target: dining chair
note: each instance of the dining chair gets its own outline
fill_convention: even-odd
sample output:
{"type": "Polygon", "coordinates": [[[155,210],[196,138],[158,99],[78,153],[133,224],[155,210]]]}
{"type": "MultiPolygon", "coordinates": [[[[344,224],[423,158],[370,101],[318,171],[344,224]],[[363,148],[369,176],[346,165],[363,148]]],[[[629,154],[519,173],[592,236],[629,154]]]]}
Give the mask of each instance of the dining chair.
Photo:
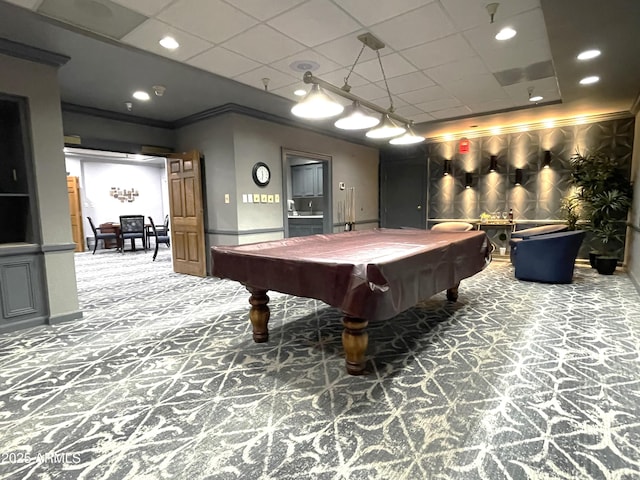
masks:
{"type": "Polygon", "coordinates": [[[117,235],[115,231],[109,232],[102,232],[101,227],[96,227],[91,217],[87,216],[91,228],[93,232],[94,238],[94,243],[93,254],[95,254],[99,240],[103,240],[103,246],[106,247],[108,241],[113,241],[117,242],[117,235]]]}
{"type": "Polygon", "coordinates": [[[120,237],[122,248],[122,252],[124,252],[124,244],[128,238],[131,242],[131,247],[134,252],[136,250],[135,241],[138,238],[142,240],[143,248],[147,251],[147,245],[145,228],[144,215],[123,215],[119,217],[120,221],[120,237]]]}
{"type": "Polygon", "coordinates": [[[168,225],[165,230],[161,230],[160,228],[156,228],[155,224],[151,216],[148,217],[152,228],[153,234],[155,238],[155,248],[153,256],[152,261],[155,261],[158,251],[158,247],[160,243],[163,243],[170,247],[170,238],[168,229],[168,225]]]}

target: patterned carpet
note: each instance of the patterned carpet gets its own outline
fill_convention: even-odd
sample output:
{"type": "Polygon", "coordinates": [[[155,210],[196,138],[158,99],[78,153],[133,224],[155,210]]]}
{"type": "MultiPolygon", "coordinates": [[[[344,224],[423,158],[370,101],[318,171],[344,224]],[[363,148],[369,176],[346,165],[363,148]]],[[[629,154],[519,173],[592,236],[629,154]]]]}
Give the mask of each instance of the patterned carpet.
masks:
{"type": "Polygon", "coordinates": [[[110,251],[75,256],[84,320],[0,335],[0,479],[410,479],[640,479],[640,305],[638,294],[624,272],[606,278],[585,267],[577,268],[573,285],[549,285],[516,281],[510,264],[494,262],[488,269],[461,284],[459,302],[450,305],[441,293],[391,320],[370,325],[369,376],[347,376],[342,355],[340,314],[318,301],[271,293],[270,342],[256,345],[251,339],[247,290],[233,282],[172,274],[169,250],[161,246],[157,262],[144,252],[120,254],[110,251]]]}

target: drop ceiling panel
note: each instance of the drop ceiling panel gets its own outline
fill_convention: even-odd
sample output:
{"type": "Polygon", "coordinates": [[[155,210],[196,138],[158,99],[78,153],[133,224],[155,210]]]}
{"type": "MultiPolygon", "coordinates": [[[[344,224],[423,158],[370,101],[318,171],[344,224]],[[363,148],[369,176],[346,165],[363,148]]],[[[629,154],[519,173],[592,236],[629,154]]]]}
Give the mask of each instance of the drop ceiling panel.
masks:
{"type": "Polygon", "coordinates": [[[482,61],[479,57],[475,57],[453,62],[447,64],[425,70],[424,73],[438,84],[445,85],[451,82],[459,80],[466,77],[473,77],[477,75],[488,75],[490,73],[482,61]]]}
{"type": "Polygon", "coordinates": [[[408,106],[404,106],[396,108],[395,112],[402,116],[406,117],[411,120],[414,116],[419,115],[425,113],[425,112],[411,105],[406,105],[408,106]]]}
{"type": "Polygon", "coordinates": [[[480,99],[491,100],[508,98],[507,94],[492,75],[479,75],[471,77],[466,77],[453,82],[449,82],[443,87],[452,95],[459,99],[464,103],[476,102],[480,99]]]}
{"type": "MultiPolygon", "coordinates": [[[[393,94],[403,93],[435,85],[433,81],[420,72],[414,72],[388,79],[389,88],[393,94]]],[[[385,88],[384,81],[375,82],[380,88],[385,88]]]]}
{"type": "MultiPolygon", "coordinates": [[[[369,83],[366,85],[355,87],[350,92],[369,101],[374,101],[381,98],[388,98],[386,90],[372,83],[369,83]]],[[[388,105],[388,100],[386,102],[388,105]]]]}
{"type": "MultiPolygon", "coordinates": [[[[490,18],[485,6],[493,1],[465,0],[440,0],[443,6],[458,29],[465,30],[484,24],[489,24],[490,18]]],[[[540,6],[539,0],[511,0],[500,2],[498,9],[494,17],[494,25],[501,28],[506,25],[511,17],[526,11],[536,8],[540,6]]]]}
{"type": "Polygon", "coordinates": [[[287,37],[270,27],[265,25],[258,25],[238,35],[222,44],[225,48],[236,52],[261,63],[268,64],[298,52],[304,50],[304,46],[287,37]]]}
{"type": "Polygon", "coordinates": [[[328,0],[311,0],[295,8],[268,21],[268,24],[290,37],[308,46],[312,47],[335,39],[356,31],[362,27],[353,19],[328,0]]]}
{"type": "MultiPolygon", "coordinates": [[[[349,74],[350,68],[342,68],[335,71],[324,74],[322,74],[321,78],[326,81],[336,86],[341,87],[343,86],[345,77],[349,74]]],[[[355,87],[368,84],[370,82],[353,71],[349,76],[348,82],[350,86],[355,87]]]]}
{"type": "Polygon", "coordinates": [[[44,0],[38,8],[38,12],[63,21],[112,38],[120,39],[146,20],[145,16],[108,0],[76,0],[72,2],[68,0],[44,0]]]}
{"type": "Polygon", "coordinates": [[[462,35],[456,34],[408,49],[402,51],[401,54],[420,69],[425,69],[448,63],[454,60],[468,58],[476,56],[475,52],[469,45],[465,38],[462,35]]]}
{"type": "Polygon", "coordinates": [[[141,49],[180,61],[186,60],[212,47],[213,44],[202,39],[159,21],[154,19],[149,19],[125,36],[122,40],[123,42],[141,49]],[[172,36],[180,45],[176,50],[169,50],[163,47],[159,43],[160,39],[168,35],[172,36]]]}
{"type": "Polygon", "coordinates": [[[112,1],[149,17],[153,16],[157,14],[170,4],[174,0],[112,0],[112,1]]]}
{"type": "Polygon", "coordinates": [[[521,103],[519,104],[510,99],[497,99],[499,100],[494,100],[475,102],[470,103],[467,105],[474,113],[493,112],[507,109],[515,107],[521,105],[521,103]]]}
{"type": "Polygon", "coordinates": [[[298,5],[306,0],[279,0],[275,1],[257,0],[226,0],[226,2],[232,5],[236,8],[254,17],[264,21],[298,5]]]}
{"type": "Polygon", "coordinates": [[[221,47],[215,47],[190,59],[187,63],[194,66],[222,76],[231,78],[262,66],[259,63],[221,47]]]}
{"type": "Polygon", "coordinates": [[[461,106],[461,101],[454,97],[448,97],[417,104],[416,107],[425,112],[429,112],[434,111],[448,109],[461,106]]]}
{"type": "Polygon", "coordinates": [[[357,73],[370,81],[375,82],[384,79],[380,65],[381,61],[386,77],[389,78],[415,72],[416,68],[397,53],[391,53],[393,54],[383,56],[379,62],[378,57],[360,64],[359,61],[354,70],[357,73]]]}
{"type": "Polygon", "coordinates": [[[433,116],[427,113],[423,113],[415,116],[411,119],[417,124],[420,123],[434,120],[433,116]]]}
{"type": "Polygon", "coordinates": [[[295,62],[298,62],[300,66],[304,66],[304,62],[315,62],[319,67],[311,72],[315,75],[320,76],[326,73],[334,71],[342,67],[339,64],[330,60],[324,56],[313,50],[307,49],[285,58],[271,64],[272,67],[285,73],[294,75],[297,77],[302,78],[305,71],[297,68],[293,68],[292,64],[296,65],[295,62]]]}
{"type": "Polygon", "coordinates": [[[449,109],[434,111],[429,113],[435,118],[440,119],[460,117],[468,115],[472,113],[471,109],[465,106],[460,106],[462,107],[457,107],[449,109]]]}
{"type": "MultiPolygon", "coordinates": [[[[361,34],[367,32],[364,30],[359,30],[348,35],[315,47],[314,50],[316,50],[328,58],[344,66],[351,66],[355,61],[363,46],[363,44],[356,38],[361,34]]],[[[361,63],[376,57],[375,52],[369,48],[365,47],[358,62],[361,63]]]]}
{"type": "Polygon", "coordinates": [[[450,35],[455,33],[454,26],[438,3],[432,3],[394,18],[390,20],[371,27],[372,32],[393,49],[400,50],[408,48],[450,35]]]}
{"type": "Polygon", "coordinates": [[[219,0],[179,0],[160,13],[157,18],[171,25],[215,43],[220,43],[237,34],[244,31],[258,23],[255,19],[219,0]]]}
{"type": "Polygon", "coordinates": [[[444,97],[450,97],[451,95],[447,92],[440,86],[436,85],[436,86],[424,88],[419,90],[409,92],[402,94],[397,95],[409,104],[414,105],[426,102],[428,101],[440,99],[444,97]]]}
{"type": "Polygon", "coordinates": [[[432,2],[434,0],[400,0],[376,2],[375,6],[372,6],[371,0],[340,0],[339,5],[344,9],[363,25],[370,26],[382,22],[419,7],[432,2]]]}
{"type": "Polygon", "coordinates": [[[240,82],[262,90],[264,89],[262,78],[269,78],[268,87],[269,90],[276,89],[294,84],[299,80],[294,77],[285,74],[267,66],[262,66],[257,69],[235,76],[234,79],[240,82]]]}

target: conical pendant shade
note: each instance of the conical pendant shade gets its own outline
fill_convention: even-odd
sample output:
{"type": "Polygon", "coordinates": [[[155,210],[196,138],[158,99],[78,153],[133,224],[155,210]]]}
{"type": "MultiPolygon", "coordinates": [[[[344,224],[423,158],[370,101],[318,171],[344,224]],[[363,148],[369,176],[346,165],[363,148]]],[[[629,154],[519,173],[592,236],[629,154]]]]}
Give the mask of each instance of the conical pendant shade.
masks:
{"type": "Polygon", "coordinates": [[[424,141],[424,137],[418,135],[408,126],[405,134],[391,139],[388,143],[395,145],[406,145],[419,143],[424,141]]]}
{"type": "Polygon", "coordinates": [[[368,131],[366,134],[367,137],[377,139],[384,139],[394,137],[402,134],[407,130],[403,127],[399,126],[390,118],[388,114],[383,114],[381,118],[381,124],[377,127],[373,129],[368,131]]]}
{"type": "Polygon", "coordinates": [[[342,113],[344,107],[331,98],[327,93],[322,90],[318,84],[312,84],[311,90],[301,101],[292,108],[291,112],[298,117],[309,119],[325,119],[342,113]]]}
{"type": "Polygon", "coordinates": [[[359,130],[373,127],[379,124],[380,121],[377,117],[367,114],[357,101],[354,101],[352,105],[345,108],[345,115],[336,121],[334,125],[338,128],[348,130],[359,130]]]}

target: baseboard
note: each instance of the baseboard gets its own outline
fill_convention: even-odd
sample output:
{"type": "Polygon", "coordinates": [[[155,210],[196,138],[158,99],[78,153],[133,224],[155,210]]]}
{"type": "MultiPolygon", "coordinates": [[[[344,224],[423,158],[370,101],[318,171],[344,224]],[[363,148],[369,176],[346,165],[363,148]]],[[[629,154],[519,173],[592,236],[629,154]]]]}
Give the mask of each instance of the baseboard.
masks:
{"type": "Polygon", "coordinates": [[[68,321],[75,320],[83,318],[83,312],[80,310],[76,311],[58,315],[49,316],[47,322],[49,325],[53,325],[68,321]]]}

